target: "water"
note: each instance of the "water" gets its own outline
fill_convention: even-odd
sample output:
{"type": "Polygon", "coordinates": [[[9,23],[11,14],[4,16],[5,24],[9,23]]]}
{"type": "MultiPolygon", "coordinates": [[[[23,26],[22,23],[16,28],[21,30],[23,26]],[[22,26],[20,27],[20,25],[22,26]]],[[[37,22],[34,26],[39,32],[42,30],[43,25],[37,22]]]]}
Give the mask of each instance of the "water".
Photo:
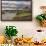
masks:
{"type": "Polygon", "coordinates": [[[13,20],[13,17],[16,16],[16,13],[10,13],[6,12],[5,14],[2,14],[2,20],[13,20]]]}

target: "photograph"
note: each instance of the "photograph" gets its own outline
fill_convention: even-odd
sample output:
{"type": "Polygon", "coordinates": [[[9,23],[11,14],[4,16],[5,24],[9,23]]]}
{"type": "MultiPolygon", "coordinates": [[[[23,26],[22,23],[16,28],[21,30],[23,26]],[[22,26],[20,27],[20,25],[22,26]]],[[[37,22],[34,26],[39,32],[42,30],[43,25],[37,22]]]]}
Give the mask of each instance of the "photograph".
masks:
{"type": "Polygon", "coordinates": [[[4,1],[32,1],[30,0],[1,0],[4,1]]]}
{"type": "Polygon", "coordinates": [[[32,1],[23,1],[25,0],[21,1],[15,1],[9,0],[11,1],[7,0],[9,1],[5,0],[2,0],[2,7],[1,12],[2,10],[1,15],[1,20],[4,21],[31,21],[32,19],[32,1]]]}

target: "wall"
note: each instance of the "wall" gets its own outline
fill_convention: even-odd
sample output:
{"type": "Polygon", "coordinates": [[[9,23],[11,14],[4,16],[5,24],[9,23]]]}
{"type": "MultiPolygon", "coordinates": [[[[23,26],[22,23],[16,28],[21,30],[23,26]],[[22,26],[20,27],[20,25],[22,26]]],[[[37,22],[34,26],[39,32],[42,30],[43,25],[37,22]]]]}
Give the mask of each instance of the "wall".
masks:
{"type": "MultiPolygon", "coordinates": [[[[35,19],[36,15],[40,14],[41,13],[40,6],[45,5],[46,5],[46,0],[33,0],[32,3],[33,3],[32,6],[33,4],[32,8],[33,6],[32,11],[33,9],[32,14],[32,21],[18,21],[20,22],[16,21],[3,21],[1,22],[0,20],[0,33],[3,34],[4,34],[4,30],[6,25],[13,25],[17,27],[18,31],[19,31],[18,36],[21,36],[23,33],[24,36],[28,36],[28,37],[32,35],[32,34],[36,34],[36,30],[39,29],[41,29],[46,30],[46,28],[40,27],[35,19]]],[[[41,36],[40,35],[40,37],[41,37],[41,36]]]]}

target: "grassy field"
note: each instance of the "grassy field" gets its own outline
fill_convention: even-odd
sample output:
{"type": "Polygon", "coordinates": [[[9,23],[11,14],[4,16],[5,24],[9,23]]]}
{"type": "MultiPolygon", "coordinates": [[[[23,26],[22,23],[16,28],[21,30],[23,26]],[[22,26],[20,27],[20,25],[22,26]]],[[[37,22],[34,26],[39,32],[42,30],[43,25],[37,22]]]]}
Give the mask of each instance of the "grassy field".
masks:
{"type": "Polygon", "coordinates": [[[13,20],[19,20],[24,21],[28,21],[32,20],[32,15],[30,11],[25,11],[21,10],[23,11],[17,11],[16,17],[15,15],[13,18],[13,20]]]}

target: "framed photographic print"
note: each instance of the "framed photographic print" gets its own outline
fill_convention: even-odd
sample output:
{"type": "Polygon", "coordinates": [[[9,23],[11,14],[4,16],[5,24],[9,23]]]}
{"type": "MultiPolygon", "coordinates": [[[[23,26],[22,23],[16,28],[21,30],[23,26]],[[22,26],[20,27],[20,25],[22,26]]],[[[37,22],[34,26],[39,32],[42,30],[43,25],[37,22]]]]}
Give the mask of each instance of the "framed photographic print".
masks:
{"type": "Polygon", "coordinates": [[[32,19],[32,0],[2,0],[1,3],[2,3],[1,6],[1,20],[4,21],[31,21],[32,19]]]}

